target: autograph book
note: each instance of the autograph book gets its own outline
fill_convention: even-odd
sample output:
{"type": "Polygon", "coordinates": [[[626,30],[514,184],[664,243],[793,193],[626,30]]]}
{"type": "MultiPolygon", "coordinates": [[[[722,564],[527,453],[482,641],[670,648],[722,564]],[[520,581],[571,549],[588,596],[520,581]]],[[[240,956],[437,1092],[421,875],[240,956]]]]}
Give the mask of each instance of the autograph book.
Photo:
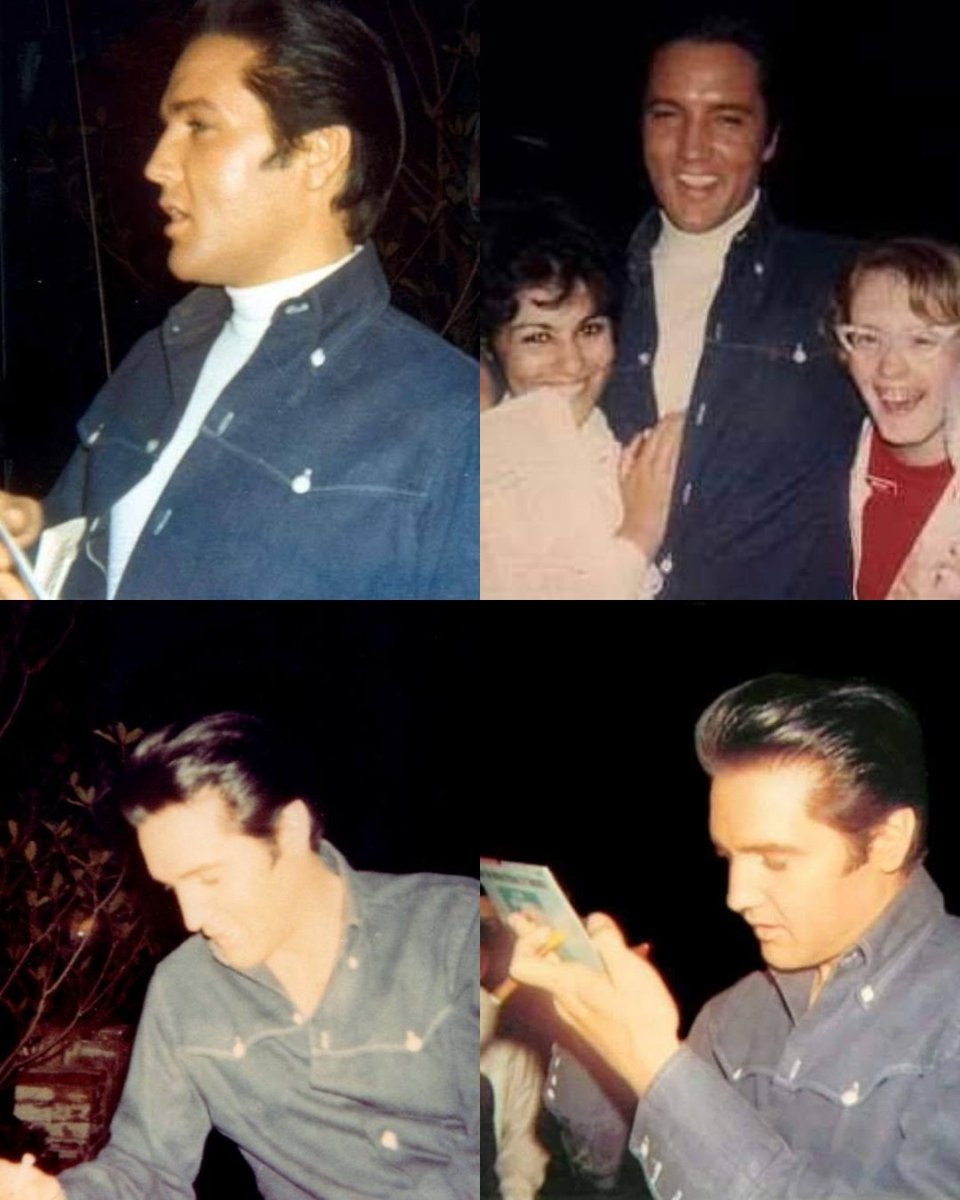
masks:
{"type": "Polygon", "coordinates": [[[511,913],[524,912],[550,929],[552,934],[547,943],[561,959],[580,962],[600,970],[604,970],[602,961],[580,919],[548,867],[480,858],[480,878],[490,900],[499,917],[506,923],[511,913]]]}

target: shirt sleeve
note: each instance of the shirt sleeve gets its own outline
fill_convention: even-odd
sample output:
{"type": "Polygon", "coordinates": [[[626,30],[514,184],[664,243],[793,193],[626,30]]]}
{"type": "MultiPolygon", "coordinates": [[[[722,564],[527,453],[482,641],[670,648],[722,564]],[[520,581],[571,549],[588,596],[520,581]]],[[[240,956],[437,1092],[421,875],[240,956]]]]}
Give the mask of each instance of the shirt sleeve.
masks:
{"type": "Polygon", "coordinates": [[[210,1122],[206,1107],[179,1059],[175,1026],[164,1000],[162,983],[155,977],[148,991],[121,1100],[112,1123],[109,1143],[95,1160],[63,1172],[58,1180],[68,1200],[194,1200],[193,1182],[199,1170],[210,1122]]]}
{"type": "Polygon", "coordinates": [[[544,1181],[549,1155],[536,1136],[536,1129],[541,1107],[543,1072],[535,1053],[521,1045],[503,1042],[495,1048],[501,1061],[491,1080],[495,1095],[495,1117],[498,1146],[496,1168],[503,1200],[533,1200],[544,1181]]]}
{"type": "MultiPolygon", "coordinates": [[[[685,1044],[668,1060],[639,1104],[629,1146],[640,1162],[654,1200],[802,1200],[839,1200],[864,1196],[863,1185],[824,1175],[812,1155],[795,1151],[713,1065],[685,1044]]],[[[871,1200],[906,1196],[931,1198],[957,1194],[960,1183],[960,1141],[955,1134],[960,1125],[960,1067],[954,1058],[921,1079],[901,1122],[902,1139],[891,1151],[893,1169],[901,1181],[888,1190],[870,1189],[871,1200]]]]}

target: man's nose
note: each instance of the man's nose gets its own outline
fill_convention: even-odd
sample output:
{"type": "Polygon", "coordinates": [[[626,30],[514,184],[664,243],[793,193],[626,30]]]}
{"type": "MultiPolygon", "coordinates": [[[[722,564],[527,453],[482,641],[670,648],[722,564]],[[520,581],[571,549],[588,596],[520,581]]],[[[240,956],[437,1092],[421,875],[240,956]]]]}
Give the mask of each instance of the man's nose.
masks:
{"type": "Polygon", "coordinates": [[[191,933],[195,933],[203,929],[204,915],[203,908],[196,893],[180,889],[176,894],[185,927],[191,933]]]}
{"type": "Polygon", "coordinates": [[[683,123],[681,138],[681,157],[685,160],[699,160],[706,156],[708,148],[707,130],[703,122],[697,118],[690,118],[683,123]]]}
{"type": "Polygon", "coordinates": [[[163,186],[174,178],[178,169],[169,129],[161,134],[144,169],[144,175],[150,182],[163,186]]]}
{"type": "Polygon", "coordinates": [[[733,911],[741,915],[751,908],[756,907],[762,898],[755,867],[743,861],[731,860],[729,864],[726,904],[733,911]]]}

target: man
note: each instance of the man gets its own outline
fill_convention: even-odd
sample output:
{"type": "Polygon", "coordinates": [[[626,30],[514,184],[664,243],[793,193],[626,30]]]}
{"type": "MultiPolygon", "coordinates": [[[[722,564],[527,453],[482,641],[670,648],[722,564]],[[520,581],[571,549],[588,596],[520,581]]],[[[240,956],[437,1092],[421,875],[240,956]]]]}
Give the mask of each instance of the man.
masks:
{"type": "Polygon", "coordinates": [[[636,228],[628,253],[628,291],[620,329],[617,364],[604,404],[621,443],[669,413],[684,412],[684,435],[667,532],[657,560],[666,581],[660,599],[838,599],[852,594],[846,490],[860,416],[858,403],[820,330],[835,278],[852,248],[824,236],[790,230],[775,220],[759,188],[761,171],[777,151],[779,117],[768,49],[755,32],[739,23],[713,20],[668,41],[653,54],[646,87],[642,125],[645,164],[659,207],[636,228]]]}
{"type": "Polygon", "coordinates": [[[115,801],[133,827],[150,874],[176,894],[190,938],[160,964],[150,985],[126,1083],[107,1146],[94,1161],[64,1172],[57,1181],[26,1164],[0,1164],[1,1200],[131,1200],[191,1197],[207,1133],[213,1125],[241,1148],[265,1200],[343,1200],[408,1195],[431,1200],[466,1200],[475,1194],[478,1169],[478,889],[474,881],[427,874],[396,876],[354,871],[323,836],[323,823],[309,802],[294,758],[252,717],[227,712],[151,735],[138,745],[115,801]]]}
{"type": "MultiPolygon", "coordinates": [[[[677,1007],[655,968],[627,948],[611,919],[596,914],[590,925],[607,973],[537,958],[529,928],[511,971],[517,978],[551,990],[563,1014],[631,1085],[640,1100],[628,1141],[655,1196],[690,1199],[948,1197],[960,1194],[960,921],[945,914],[942,896],[923,866],[926,801],[922,741],[916,719],[899,696],[871,685],[772,676],[747,683],[721,696],[699,720],[697,754],[711,778],[710,834],[718,852],[729,864],[728,904],[752,926],[765,966],[707,1004],[684,1042],[679,1041],[677,1007]]],[[[571,1127],[610,1140],[618,1118],[582,1071],[553,1064],[549,1097],[571,1127]]]]}
{"type": "MultiPolygon", "coordinates": [[[[63,598],[231,599],[378,598],[464,598],[478,595],[477,365],[394,308],[370,237],[400,169],[404,122],[396,78],[379,39],[353,15],[322,0],[202,0],[195,30],[174,69],[160,107],[165,129],[145,169],[168,219],[169,265],[175,277],[203,285],[174,308],[163,326],[140,340],[79,423],[80,445],[48,499],[38,566],[63,598]]],[[[12,503],[7,520],[24,543],[37,534],[40,514],[12,503]]],[[[0,591],[9,598],[28,594],[8,574],[0,591]]]]}

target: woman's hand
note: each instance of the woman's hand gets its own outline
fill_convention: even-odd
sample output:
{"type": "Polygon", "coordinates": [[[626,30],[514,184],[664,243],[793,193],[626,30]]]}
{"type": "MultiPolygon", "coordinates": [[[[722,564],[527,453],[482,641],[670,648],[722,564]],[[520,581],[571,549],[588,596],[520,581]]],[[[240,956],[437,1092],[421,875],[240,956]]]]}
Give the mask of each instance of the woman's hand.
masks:
{"type": "Polygon", "coordinates": [[[652,560],[658,551],[665,532],[682,439],[684,414],[676,413],[665,417],[655,426],[641,432],[622,451],[620,467],[620,485],[624,514],[618,535],[635,543],[648,560],[652,560]]]}

